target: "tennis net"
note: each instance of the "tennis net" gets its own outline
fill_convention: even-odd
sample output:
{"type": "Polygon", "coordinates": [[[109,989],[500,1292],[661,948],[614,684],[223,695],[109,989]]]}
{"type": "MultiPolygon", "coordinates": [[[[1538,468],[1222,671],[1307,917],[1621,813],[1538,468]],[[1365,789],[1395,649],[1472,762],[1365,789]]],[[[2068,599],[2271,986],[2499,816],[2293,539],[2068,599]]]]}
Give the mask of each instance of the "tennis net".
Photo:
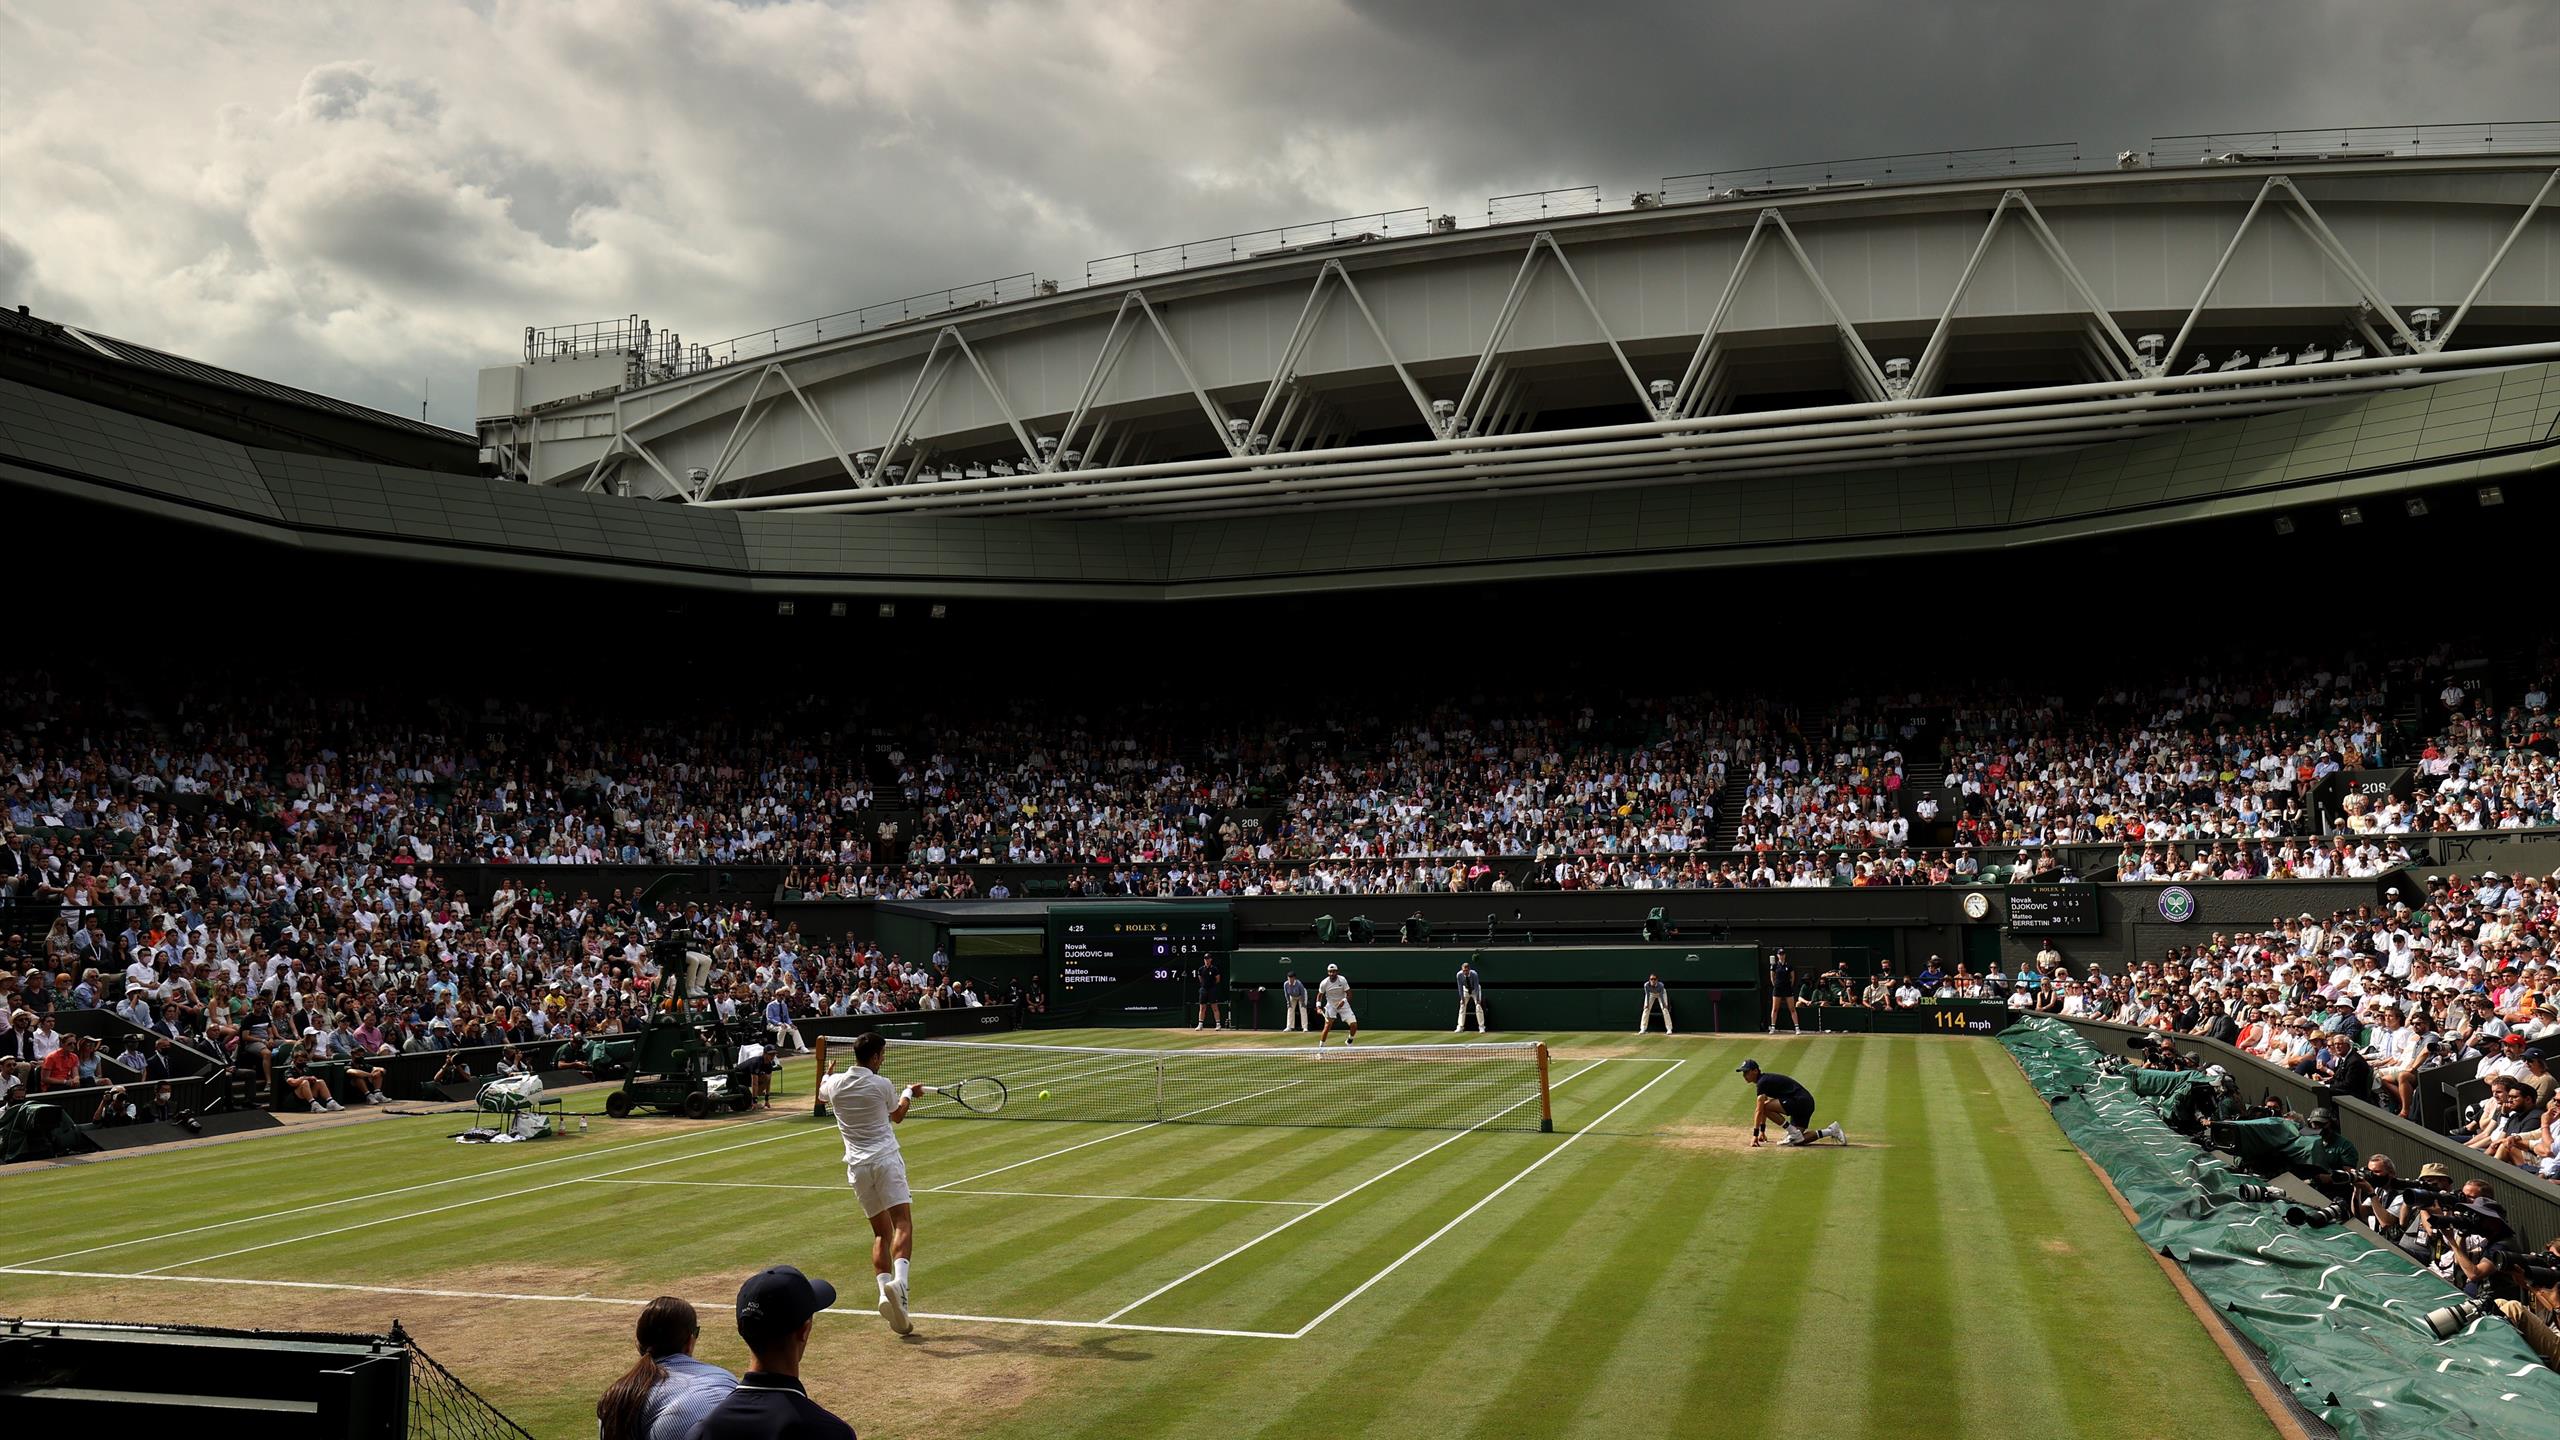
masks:
{"type": "MultiPolygon", "coordinates": [[[[981,1075],[1004,1082],[1009,1098],[993,1118],[1098,1122],[1550,1130],[1547,1047],[1537,1042],[1386,1046],[1148,1049],[917,1040],[890,1042],[881,1069],[893,1082],[948,1087],[981,1075]]],[[[815,1057],[820,1076],[851,1063],[851,1039],[822,1036],[815,1057]]],[[[931,1094],[916,1100],[910,1114],[965,1116],[977,1113],[931,1094]]],[[[814,1113],[828,1113],[822,1097],[814,1113]]]]}

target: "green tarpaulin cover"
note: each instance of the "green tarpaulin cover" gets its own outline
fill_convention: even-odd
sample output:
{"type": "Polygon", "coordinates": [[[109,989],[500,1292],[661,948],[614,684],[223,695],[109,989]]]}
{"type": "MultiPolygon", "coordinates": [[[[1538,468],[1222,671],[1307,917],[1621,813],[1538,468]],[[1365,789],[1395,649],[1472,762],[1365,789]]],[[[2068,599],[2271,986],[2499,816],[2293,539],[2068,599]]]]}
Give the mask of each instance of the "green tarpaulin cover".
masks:
{"type": "Polygon", "coordinates": [[[2176,1096],[2144,1097],[2127,1078],[2103,1073],[2098,1052],[2068,1026],[2049,1018],[2029,1016],[1999,1035],[2067,1135],[2105,1171],[2136,1213],[2138,1233],[2157,1251],[2180,1264],[2197,1289],[2262,1351],[2300,1405],[2350,1437],[2473,1436],[2544,1440],[2560,1437],[2560,1375],[2544,1366],[2512,1328],[2493,1316],[2440,1343],[2424,1325],[2424,1313],[2463,1299],[2443,1281],[2358,1229],[2293,1229],[2276,1206],[2239,1199],[2238,1186],[2255,1182],[2168,1127],[2159,1108],[2176,1096]]]}

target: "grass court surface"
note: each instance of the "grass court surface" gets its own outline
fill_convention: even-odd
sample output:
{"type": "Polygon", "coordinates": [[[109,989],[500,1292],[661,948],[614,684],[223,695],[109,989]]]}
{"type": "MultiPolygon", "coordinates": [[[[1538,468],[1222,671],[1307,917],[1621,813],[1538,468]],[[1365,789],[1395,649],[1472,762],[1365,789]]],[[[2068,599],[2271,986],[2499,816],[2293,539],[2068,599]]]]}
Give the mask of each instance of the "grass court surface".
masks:
{"type": "MultiPolygon", "coordinates": [[[[596,1119],[587,1134],[511,1147],[452,1144],[463,1117],[402,1117],[0,1175],[0,1314],[380,1331],[397,1316],[430,1352],[539,1436],[592,1436],[594,1397],[627,1365],[636,1304],[672,1292],[703,1307],[705,1358],[744,1368],[724,1306],[745,1273],[786,1261],[837,1283],[849,1313],[821,1317],[805,1372],[811,1393],[871,1437],[1605,1437],[1735,1435],[2268,1436],[2271,1426],[1998,1046],[1957,1037],[1652,1037],[1552,1035],[1555,1132],[1051,1123],[920,1113],[900,1129],[916,1197],[915,1338],[900,1340],[869,1310],[868,1229],[845,1182],[833,1125],[809,1119],[810,1066],[795,1060],[773,1112],[711,1121],[596,1119]],[[1750,1095],[1734,1069],[1747,1055],[1805,1082],[1851,1146],[1745,1149],[1750,1095]]],[[[1024,1043],[1170,1047],[1239,1037],[1114,1030],[1023,1035],[1024,1043]]],[[[1014,1105],[1030,1113],[1038,1084],[1015,1081],[1014,1105]]],[[[1374,1044],[1455,1038],[1377,1032],[1374,1044]]]]}

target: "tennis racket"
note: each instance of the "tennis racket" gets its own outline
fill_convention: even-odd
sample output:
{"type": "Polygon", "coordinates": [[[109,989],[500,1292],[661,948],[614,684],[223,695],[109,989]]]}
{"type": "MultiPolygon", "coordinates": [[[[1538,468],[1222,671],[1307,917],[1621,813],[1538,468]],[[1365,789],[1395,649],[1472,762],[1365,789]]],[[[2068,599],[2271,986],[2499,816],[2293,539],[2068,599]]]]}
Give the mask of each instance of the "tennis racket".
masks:
{"type": "Polygon", "coordinates": [[[923,1092],[944,1097],[961,1107],[975,1113],[992,1114],[1001,1110],[1007,1101],[1009,1090],[1001,1080],[984,1076],[970,1078],[948,1086],[919,1086],[923,1092]]]}

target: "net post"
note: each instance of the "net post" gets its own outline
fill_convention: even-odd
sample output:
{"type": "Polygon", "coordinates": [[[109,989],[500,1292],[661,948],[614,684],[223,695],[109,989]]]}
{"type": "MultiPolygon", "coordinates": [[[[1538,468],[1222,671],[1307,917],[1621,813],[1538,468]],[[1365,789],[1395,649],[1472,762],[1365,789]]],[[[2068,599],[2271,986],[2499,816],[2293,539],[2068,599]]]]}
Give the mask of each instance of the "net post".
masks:
{"type": "Polygon", "coordinates": [[[1549,1071],[1550,1054],[1545,1042],[1538,1042],[1535,1051],[1538,1073],[1538,1083],[1541,1133],[1553,1133],[1549,1071]]]}
{"type": "Polygon", "coordinates": [[[828,1073],[827,1062],[829,1045],[833,1037],[825,1034],[816,1036],[812,1052],[813,1079],[812,1084],[812,1117],[827,1118],[828,1110],[821,1086],[828,1073]]]}

